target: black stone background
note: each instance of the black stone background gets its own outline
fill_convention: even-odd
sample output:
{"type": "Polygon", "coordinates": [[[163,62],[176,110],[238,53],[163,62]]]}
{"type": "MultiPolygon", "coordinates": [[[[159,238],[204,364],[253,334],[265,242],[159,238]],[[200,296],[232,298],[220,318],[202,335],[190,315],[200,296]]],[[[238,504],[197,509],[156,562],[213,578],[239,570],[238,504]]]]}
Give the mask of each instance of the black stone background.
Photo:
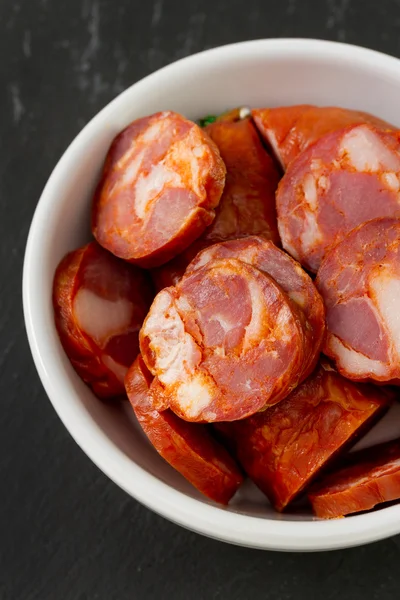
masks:
{"type": "Polygon", "coordinates": [[[400,56],[400,0],[325,0],[147,0],[0,0],[0,272],[0,600],[251,599],[289,600],[294,599],[387,600],[400,597],[400,536],[362,548],[318,554],[271,553],[220,544],[182,529],[151,513],[110,482],[84,455],[61,424],[43,390],[34,367],[26,339],[21,308],[21,272],[25,243],[31,218],[46,179],[65,148],[90,118],[124,88],[151,72],[185,55],[222,44],[259,37],[312,37],[351,42],[400,56]]]}

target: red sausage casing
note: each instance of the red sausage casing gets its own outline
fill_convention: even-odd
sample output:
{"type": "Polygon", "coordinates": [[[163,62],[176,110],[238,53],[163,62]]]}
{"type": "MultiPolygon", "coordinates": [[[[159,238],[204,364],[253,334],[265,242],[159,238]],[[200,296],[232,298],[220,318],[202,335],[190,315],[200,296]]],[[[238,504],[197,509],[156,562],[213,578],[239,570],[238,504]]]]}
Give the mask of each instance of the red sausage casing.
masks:
{"type": "Polygon", "coordinates": [[[210,422],[241,419],[280,401],[300,380],[304,371],[306,344],[304,328],[304,315],[271,277],[250,265],[235,259],[213,260],[203,267],[186,276],[174,287],[165,288],[156,297],[140,332],[140,348],[146,365],[155,377],[151,387],[151,393],[156,407],[161,408],[169,407],[182,418],[189,421],[210,422]]]}
{"type": "Polygon", "coordinates": [[[226,504],[236,492],[243,480],[242,474],[232,457],[228,453],[210,434],[205,425],[188,423],[182,420],[169,410],[158,412],[153,408],[149,395],[149,386],[153,380],[140,355],[130,369],[126,377],[126,390],[136,416],[143,430],[158,453],[202,493],[216,502],[226,504]]]}
{"type": "Polygon", "coordinates": [[[393,127],[384,121],[368,113],[336,107],[321,107],[310,105],[297,105],[285,107],[254,109],[252,113],[259,132],[274,151],[277,158],[284,169],[304,150],[313,143],[325,135],[351,125],[370,124],[383,130],[393,129],[393,127]]]}
{"type": "Polygon", "coordinates": [[[53,303],[57,330],[64,349],[76,371],[99,398],[109,398],[125,394],[124,383],[125,374],[139,352],[139,330],[146,315],[153,296],[151,283],[145,272],[118,259],[100,247],[95,241],[68,254],[60,263],[55,274],[53,286],[53,303]]]}
{"type": "Polygon", "coordinates": [[[226,439],[229,446],[234,448],[237,457],[244,470],[265,494],[276,509],[281,511],[300,494],[329,462],[353,442],[384,414],[389,405],[389,397],[383,390],[365,385],[351,383],[339,375],[325,362],[311,376],[278,405],[240,422],[216,424],[217,429],[226,439]]]}
{"type": "Polygon", "coordinates": [[[101,245],[119,257],[144,267],[152,267],[165,263],[190,245],[212,221],[223,190],[226,170],[216,145],[198,125],[171,111],[166,111],[136,120],[115,138],[107,155],[102,176],[93,200],[92,229],[94,236],[101,245]]]}
{"type": "Polygon", "coordinates": [[[350,465],[328,475],[320,482],[311,488],[308,495],[316,516],[323,518],[335,518],[371,509],[381,503],[400,499],[400,440],[398,439],[353,453],[350,457],[350,465]]]}
{"type": "Polygon", "coordinates": [[[358,125],[326,135],[300,154],[290,165],[280,183],[276,197],[279,229],[284,248],[304,266],[310,270],[316,272],[326,252],[343,238],[345,234],[362,223],[378,217],[400,217],[400,139],[398,134],[386,133],[369,125],[358,125]]]}
{"type": "Polygon", "coordinates": [[[157,289],[176,284],[183,275],[188,264],[196,255],[198,251],[218,241],[246,237],[250,235],[262,235],[280,245],[276,216],[275,195],[280,176],[273,160],[264,148],[250,119],[235,121],[225,117],[207,126],[205,130],[217,145],[227,170],[225,187],[213,221],[207,228],[201,237],[185,251],[167,264],[154,271],[153,275],[157,289]]]}
{"type": "Polygon", "coordinates": [[[399,314],[400,278],[400,220],[383,218],[370,221],[353,230],[328,253],[318,272],[316,284],[324,300],[326,311],[327,332],[324,345],[324,352],[334,360],[339,371],[348,378],[361,381],[366,380],[396,383],[400,383],[400,337],[399,314]]]}

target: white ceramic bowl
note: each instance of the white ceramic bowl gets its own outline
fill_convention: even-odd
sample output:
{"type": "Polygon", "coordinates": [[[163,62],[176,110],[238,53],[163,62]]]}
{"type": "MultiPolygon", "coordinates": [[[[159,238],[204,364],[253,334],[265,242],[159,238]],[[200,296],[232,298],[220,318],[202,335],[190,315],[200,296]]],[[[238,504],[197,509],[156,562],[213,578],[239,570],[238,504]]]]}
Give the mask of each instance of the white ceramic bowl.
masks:
{"type": "MultiPolygon", "coordinates": [[[[132,86],[113,101],[90,122],[73,141],[55,168],[41,196],[31,227],[25,256],[23,290],[25,317],[29,341],[38,372],[48,395],[63,422],[76,441],[97,466],[124,490],[156,512],[185,527],[221,540],[252,547],[281,550],[324,550],[358,545],[380,539],[400,532],[400,505],[335,521],[319,521],[306,514],[279,515],[269,506],[264,497],[248,485],[239,493],[232,506],[224,509],[206,500],[156,454],[136,427],[129,407],[111,407],[97,400],[74,372],[60,345],[54,326],[51,299],[52,278],[57,264],[63,255],[89,240],[89,210],[91,195],[107,150],[113,137],[132,120],[159,110],[172,109],[193,119],[240,105],[260,106],[305,103],[336,105],[369,111],[390,122],[400,124],[399,106],[400,92],[400,60],[365,49],[323,41],[282,39],[256,41],[231,45],[207,51],[182,60],[164,68],[132,86]]],[[[377,438],[395,437],[400,430],[400,420],[392,416],[374,432],[377,438]]]]}

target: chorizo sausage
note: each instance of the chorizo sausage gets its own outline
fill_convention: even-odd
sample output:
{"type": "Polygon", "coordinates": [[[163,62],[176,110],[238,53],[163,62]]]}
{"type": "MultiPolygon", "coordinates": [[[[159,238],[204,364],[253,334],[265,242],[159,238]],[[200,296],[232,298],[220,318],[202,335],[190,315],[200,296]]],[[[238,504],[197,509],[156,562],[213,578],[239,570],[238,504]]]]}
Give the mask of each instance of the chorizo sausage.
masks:
{"type": "Polygon", "coordinates": [[[400,220],[383,218],[370,221],[353,230],[336,246],[327,255],[318,273],[316,284],[324,300],[326,311],[327,332],[323,351],[334,360],[339,371],[346,377],[356,380],[371,380],[396,383],[400,382],[400,330],[398,322],[398,299],[400,291],[400,220]]]}
{"type": "Polygon", "coordinates": [[[273,150],[277,158],[284,169],[304,150],[313,143],[325,135],[351,125],[370,124],[383,130],[394,129],[390,124],[368,113],[336,107],[322,107],[310,105],[297,105],[284,107],[256,109],[252,111],[253,117],[260,133],[273,150]]]}
{"type": "Polygon", "coordinates": [[[218,503],[227,504],[238,489],[243,480],[243,476],[238,466],[222,445],[214,439],[204,425],[184,422],[169,409],[159,413],[153,408],[149,396],[149,389],[152,378],[142,359],[140,354],[126,375],[126,390],[138,421],[149,440],[160,455],[176,470],[180,473],[203,494],[218,503]]]}
{"type": "Polygon", "coordinates": [[[237,121],[223,120],[208,125],[205,130],[217,146],[227,169],[225,188],[219,205],[216,209],[216,217],[203,234],[204,239],[208,240],[217,241],[262,234],[279,245],[280,241],[277,225],[275,202],[275,193],[280,179],[280,175],[272,159],[262,145],[252,121],[247,119],[237,121]]]}
{"type": "Polygon", "coordinates": [[[110,398],[125,394],[124,383],[125,374],[139,352],[139,330],[146,315],[153,296],[151,283],[144,272],[132,265],[125,263],[103,249],[94,241],[68,254],[60,263],[55,274],[53,286],[53,303],[57,330],[64,349],[73,366],[82,379],[91,387],[96,395],[101,398],[110,398]]]}
{"type": "Polygon", "coordinates": [[[398,135],[383,132],[369,125],[360,125],[328,134],[299,155],[290,165],[281,181],[277,195],[278,226],[284,248],[304,266],[310,270],[316,272],[327,250],[353,228],[369,220],[380,217],[400,217],[400,143],[398,135]]]}
{"type": "Polygon", "coordinates": [[[261,234],[280,246],[280,240],[277,227],[275,200],[275,195],[280,175],[272,159],[263,147],[251,119],[235,120],[239,111],[235,110],[208,126],[204,129],[217,145],[227,170],[225,187],[213,222],[209,225],[200,238],[185,251],[170,262],[153,271],[153,279],[158,290],[171,285],[175,285],[183,275],[188,264],[196,256],[197,252],[215,242],[261,234]]]}
{"type": "Polygon", "coordinates": [[[140,333],[140,348],[145,363],[155,378],[149,390],[157,409],[169,407],[184,420],[203,422],[229,421],[243,418],[277,402],[299,382],[303,372],[305,344],[303,326],[304,317],[277,284],[270,277],[253,267],[235,259],[226,259],[222,261],[211,261],[204,267],[183,278],[176,286],[164,289],[156,296],[140,333]]]}
{"type": "Polygon", "coordinates": [[[319,357],[325,331],[325,313],[322,299],[311,279],[298,263],[287,254],[275,246],[273,242],[257,235],[243,239],[233,240],[217,244],[201,251],[197,255],[187,268],[186,273],[188,274],[202,267],[211,260],[230,258],[236,258],[255,267],[271,276],[297,305],[304,314],[306,319],[305,330],[306,339],[308,343],[307,359],[303,378],[307,377],[314,369],[319,357]]]}
{"type": "Polygon", "coordinates": [[[135,121],[117,136],[111,146],[106,159],[102,176],[94,197],[92,215],[92,229],[94,236],[101,245],[119,257],[144,267],[153,267],[166,262],[190,245],[212,221],[223,190],[226,170],[216,145],[198,125],[173,112],[165,111],[135,121]]]}
{"type": "Polygon", "coordinates": [[[400,499],[400,438],[386,443],[359,451],[352,454],[349,465],[329,474],[310,489],[308,496],[316,516],[322,518],[336,518],[371,509],[381,503],[400,499]]]}
{"type": "Polygon", "coordinates": [[[215,426],[229,446],[233,447],[238,460],[247,474],[266,495],[277,510],[281,511],[292,502],[327,464],[352,443],[381,417],[389,406],[389,396],[381,389],[363,384],[355,384],[346,380],[333,370],[326,361],[312,375],[279,404],[247,419],[233,423],[219,423],[215,426]]]}

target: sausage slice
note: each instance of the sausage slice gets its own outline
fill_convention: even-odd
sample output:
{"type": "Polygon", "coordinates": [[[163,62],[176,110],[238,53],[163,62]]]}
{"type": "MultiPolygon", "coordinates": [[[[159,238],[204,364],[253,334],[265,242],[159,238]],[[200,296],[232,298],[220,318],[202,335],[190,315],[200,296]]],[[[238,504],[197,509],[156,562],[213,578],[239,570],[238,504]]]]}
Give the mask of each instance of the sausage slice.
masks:
{"type": "Polygon", "coordinates": [[[277,510],[281,511],[306,488],[322,468],[352,443],[381,417],[389,406],[390,398],[383,390],[368,385],[351,383],[339,375],[326,363],[321,363],[320,368],[278,405],[242,421],[233,423],[219,423],[215,426],[235,452],[238,460],[247,474],[266,495],[277,510]]]}
{"type": "Polygon", "coordinates": [[[123,262],[100,247],[95,241],[68,254],[60,263],[55,274],[53,286],[53,303],[57,330],[64,349],[76,371],[99,398],[110,398],[125,394],[124,383],[125,374],[139,352],[139,330],[146,315],[153,296],[151,283],[146,274],[137,267],[123,262]]]}
{"type": "Polygon", "coordinates": [[[317,140],[327,134],[352,125],[365,124],[370,124],[383,130],[395,129],[390,124],[368,113],[336,107],[322,107],[310,105],[296,105],[284,107],[254,109],[252,113],[255,122],[261,135],[270,146],[284,169],[304,150],[317,140]]]}
{"type": "Polygon", "coordinates": [[[339,371],[348,378],[361,381],[370,379],[374,381],[400,383],[400,333],[398,301],[400,292],[400,219],[375,219],[351,231],[325,258],[318,273],[316,284],[324,300],[326,311],[327,334],[324,345],[324,352],[334,360],[339,371]]]}
{"type": "Polygon", "coordinates": [[[169,407],[179,416],[189,421],[210,422],[241,419],[277,402],[298,383],[303,373],[305,342],[303,326],[304,317],[272,278],[253,267],[233,258],[220,261],[211,261],[204,267],[183,278],[176,286],[164,289],[155,298],[140,334],[140,348],[146,365],[155,377],[151,387],[151,394],[156,407],[161,408],[169,407]]]}
{"type": "Polygon", "coordinates": [[[323,518],[335,518],[371,509],[381,503],[400,499],[400,439],[362,450],[351,455],[351,461],[350,465],[330,474],[309,490],[309,498],[316,516],[323,518]]]}
{"type": "Polygon", "coordinates": [[[204,425],[184,422],[170,410],[159,412],[153,409],[149,394],[149,389],[153,377],[147,369],[140,355],[130,369],[126,377],[126,390],[138,421],[149,440],[160,455],[175,469],[180,473],[203,494],[218,503],[227,504],[238,489],[243,480],[243,475],[233,459],[224,448],[211,435],[204,425]]]}
{"type": "Polygon", "coordinates": [[[92,229],[94,236],[101,245],[119,257],[144,267],[152,267],[165,263],[190,245],[214,219],[214,211],[220,200],[225,180],[225,167],[215,144],[198,125],[171,111],[165,111],[135,121],[117,136],[111,146],[106,159],[101,180],[94,197],[92,215],[92,229]]]}
{"type": "Polygon", "coordinates": [[[304,266],[310,270],[316,272],[327,250],[342,239],[350,230],[369,220],[380,217],[400,217],[400,139],[397,135],[383,132],[369,125],[360,125],[328,134],[302,153],[292,162],[281,181],[277,195],[278,226],[284,248],[304,266]]]}
{"type": "Polygon", "coordinates": [[[305,315],[305,335],[308,346],[305,368],[303,378],[307,377],[313,370],[317,363],[322,344],[325,331],[325,313],[322,299],[311,279],[301,266],[286,253],[275,246],[273,242],[259,236],[253,236],[243,239],[233,240],[216,244],[201,251],[197,255],[187,268],[186,273],[189,274],[202,267],[212,260],[221,260],[235,258],[253,266],[272,277],[305,315]]]}

